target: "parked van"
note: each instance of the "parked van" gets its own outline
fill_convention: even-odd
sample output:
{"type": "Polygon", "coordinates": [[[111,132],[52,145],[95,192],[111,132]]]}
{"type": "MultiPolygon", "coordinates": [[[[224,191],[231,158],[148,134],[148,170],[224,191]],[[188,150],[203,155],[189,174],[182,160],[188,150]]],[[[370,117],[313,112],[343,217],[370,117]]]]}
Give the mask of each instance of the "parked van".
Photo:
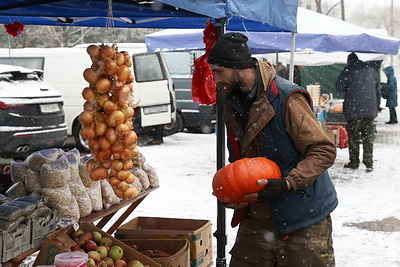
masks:
{"type": "MultiPolygon", "coordinates": [[[[75,139],[76,147],[82,150],[88,150],[85,140],[81,138],[79,133],[81,128],[78,118],[83,109],[84,100],[82,96],[82,91],[88,84],[83,77],[84,70],[92,65],[89,55],[86,52],[87,45],[70,48],[38,48],[6,49],[0,49],[0,63],[3,63],[44,70],[44,80],[56,89],[62,93],[65,102],[64,106],[66,123],[68,128],[68,135],[72,135],[75,139]]],[[[134,101],[139,103],[138,109],[136,110],[134,120],[134,130],[139,134],[143,133],[151,129],[155,125],[172,123],[176,119],[175,96],[173,84],[163,57],[160,53],[146,53],[146,48],[144,44],[140,46],[126,46],[118,51],[127,51],[131,54],[133,63],[132,70],[134,77],[134,101]]]]}
{"type": "Polygon", "coordinates": [[[194,60],[203,54],[203,51],[189,51],[177,52],[162,52],[168,66],[168,68],[174,84],[176,93],[177,113],[177,118],[175,124],[169,127],[175,131],[180,131],[185,128],[190,132],[211,133],[215,131],[216,119],[216,105],[203,105],[193,101],[192,98],[192,91],[191,86],[194,67],[194,60]]]}
{"type": "Polygon", "coordinates": [[[12,158],[23,159],[33,152],[39,150],[54,147],[62,147],[67,138],[67,128],[65,123],[63,107],[63,99],[61,93],[42,80],[43,72],[40,70],[27,69],[19,66],[6,65],[0,64],[0,157],[8,157],[12,158]]]}

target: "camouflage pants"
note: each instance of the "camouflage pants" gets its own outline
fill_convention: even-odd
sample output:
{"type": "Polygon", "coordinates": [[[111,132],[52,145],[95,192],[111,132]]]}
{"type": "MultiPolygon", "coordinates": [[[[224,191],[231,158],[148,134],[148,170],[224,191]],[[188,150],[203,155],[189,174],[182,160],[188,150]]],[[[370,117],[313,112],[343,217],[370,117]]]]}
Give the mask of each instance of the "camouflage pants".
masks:
{"type": "Polygon", "coordinates": [[[334,252],[332,244],[332,224],[330,216],[320,222],[305,228],[294,231],[280,238],[276,238],[269,227],[260,224],[264,222],[247,219],[241,223],[238,231],[238,235],[234,246],[230,252],[231,258],[230,267],[313,267],[334,267],[335,263],[334,252]]]}
{"type": "Polygon", "coordinates": [[[356,119],[347,121],[346,129],[348,133],[349,153],[349,160],[352,165],[357,165],[357,167],[360,162],[359,158],[360,148],[360,144],[362,141],[363,149],[363,162],[366,167],[372,167],[373,163],[373,144],[375,137],[375,127],[373,119],[356,119]]]}

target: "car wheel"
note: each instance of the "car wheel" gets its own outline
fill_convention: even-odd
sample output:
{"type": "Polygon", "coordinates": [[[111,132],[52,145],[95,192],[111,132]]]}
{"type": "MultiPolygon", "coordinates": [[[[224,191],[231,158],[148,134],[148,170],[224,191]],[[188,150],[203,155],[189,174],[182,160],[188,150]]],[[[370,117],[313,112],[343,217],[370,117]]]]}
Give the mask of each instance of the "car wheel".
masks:
{"type": "Polygon", "coordinates": [[[183,119],[181,115],[177,113],[176,116],[176,120],[168,124],[165,124],[164,127],[164,136],[166,136],[174,134],[183,130],[183,119]]]}
{"type": "Polygon", "coordinates": [[[73,135],[75,143],[76,148],[81,152],[88,153],[90,152],[90,149],[88,145],[88,141],[85,139],[80,135],[80,131],[82,127],[80,123],[79,122],[75,122],[73,128],[73,135]]]}

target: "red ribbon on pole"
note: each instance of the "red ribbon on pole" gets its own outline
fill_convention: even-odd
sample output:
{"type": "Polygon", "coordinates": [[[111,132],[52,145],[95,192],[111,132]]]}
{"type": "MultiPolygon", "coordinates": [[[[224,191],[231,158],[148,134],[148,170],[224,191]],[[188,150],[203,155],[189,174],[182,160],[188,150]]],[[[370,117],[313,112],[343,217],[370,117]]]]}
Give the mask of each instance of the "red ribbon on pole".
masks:
{"type": "Polygon", "coordinates": [[[6,28],[6,32],[10,35],[14,37],[15,37],[21,34],[24,29],[24,24],[22,22],[16,21],[14,22],[9,24],[5,24],[4,27],[6,28]]]}

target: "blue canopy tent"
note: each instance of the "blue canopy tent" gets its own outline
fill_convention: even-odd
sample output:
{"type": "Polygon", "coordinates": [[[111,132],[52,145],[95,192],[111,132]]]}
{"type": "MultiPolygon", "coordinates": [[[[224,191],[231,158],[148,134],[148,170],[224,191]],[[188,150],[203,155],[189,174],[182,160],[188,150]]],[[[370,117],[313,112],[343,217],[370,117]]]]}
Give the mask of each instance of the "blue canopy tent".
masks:
{"type": "MultiPolygon", "coordinates": [[[[1,0],[0,5],[0,23],[5,24],[19,21],[26,25],[76,26],[99,27],[152,28],[180,28],[203,29],[209,19],[216,19],[219,34],[223,33],[226,29],[234,31],[265,31],[296,32],[296,21],[298,0],[260,0],[256,1],[240,0],[161,0],[157,1],[139,0],[26,0],[1,0]]],[[[217,230],[214,235],[217,239],[217,253],[216,266],[226,266],[225,253],[226,240],[225,225],[225,206],[218,201],[217,230]]],[[[220,106],[218,110],[217,147],[217,169],[223,167],[225,162],[225,135],[220,106]]]]}
{"type": "Polygon", "coordinates": [[[87,1],[77,0],[2,0],[0,4],[0,23],[6,24],[17,20],[26,25],[75,26],[100,27],[110,27],[111,22],[113,27],[134,28],[181,28],[204,29],[206,21],[211,18],[222,18],[228,15],[230,19],[226,29],[233,30],[262,31],[296,31],[296,23],[297,1],[293,0],[282,1],[278,0],[265,0],[249,5],[245,0],[193,0],[189,1],[175,0],[146,1],[142,0],[91,0],[87,1]],[[237,6],[246,7],[244,16],[237,6]],[[185,9],[189,2],[191,9],[185,9]],[[272,11],[264,12],[270,6],[272,11]],[[261,4],[264,9],[258,9],[261,4]],[[253,5],[257,8],[247,8],[252,6],[253,5]]]}
{"type": "MultiPolygon", "coordinates": [[[[297,27],[295,47],[295,51],[317,51],[326,53],[339,51],[369,53],[390,54],[395,55],[399,52],[400,40],[373,30],[368,29],[334,18],[302,8],[298,8],[297,21],[297,27]]],[[[193,30],[182,29],[178,30],[166,30],[146,35],[145,39],[147,46],[149,52],[154,51],[167,51],[200,50],[204,48],[203,39],[203,32],[200,30],[193,30]]],[[[250,32],[242,32],[250,37],[248,44],[252,53],[256,54],[260,54],[280,52],[290,52],[292,49],[292,37],[290,32],[254,31],[250,32]]]]}

